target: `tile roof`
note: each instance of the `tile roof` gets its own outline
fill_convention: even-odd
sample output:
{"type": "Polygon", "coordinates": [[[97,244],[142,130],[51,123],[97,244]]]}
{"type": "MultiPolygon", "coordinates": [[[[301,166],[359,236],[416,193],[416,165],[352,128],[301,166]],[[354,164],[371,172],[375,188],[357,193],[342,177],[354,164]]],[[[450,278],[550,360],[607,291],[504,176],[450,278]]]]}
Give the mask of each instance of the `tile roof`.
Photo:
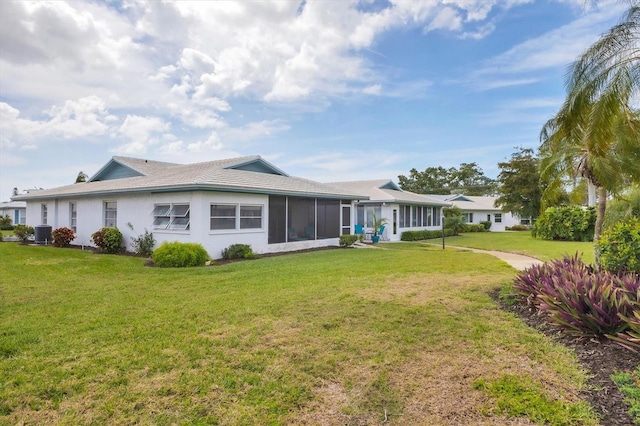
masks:
{"type": "Polygon", "coordinates": [[[450,206],[449,202],[433,198],[426,195],[413,193],[408,191],[400,190],[386,189],[391,186],[398,187],[390,179],[383,179],[381,180],[353,181],[343,182],[331,182],[327,185],[335,186],[347,190],[367,195],[370,202],[383,202],[406,203],[425,205],[450,206]]]}
{"type": "Polygon", "coordinates": [[[257,160],[268,163],[259,156],[246,156],[237,158],[184,165],[151,161],[126,157],[114,157],[112,160],[145,174],[141,176],[81,183],[43,190],[14,197],[15,200],[48,199],[52,198],[139,192],[163,192],[193,190],[225,191],[324,197],[328,198],[361,199],[366,197],[361,194],[341,188],[336,188],[329,185],[301,178],[226,168],[231,166],[257,160]]]}

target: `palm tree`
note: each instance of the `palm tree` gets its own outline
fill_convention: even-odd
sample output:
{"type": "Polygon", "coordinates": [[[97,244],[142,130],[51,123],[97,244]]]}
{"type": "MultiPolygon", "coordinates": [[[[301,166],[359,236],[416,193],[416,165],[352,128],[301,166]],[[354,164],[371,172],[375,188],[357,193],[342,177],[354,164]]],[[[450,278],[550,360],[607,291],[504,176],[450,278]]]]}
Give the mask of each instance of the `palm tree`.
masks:
{"type": "Polygon", "coordinates": [[[640,181],[640,113],[636,106],[640,92],[640,0],[629,0],[630,7],[619,24],[613,27],[573,63],[567,82],[567,98],[558,113],[545,124],[541,132],[541,177],[548,184],[544,196],[548,198],[560,190],[563,176],[583,177],[598,190],[598,206],[594,241],[598,240],[601,234],[608,193],[617,193],[630,183],[640,181]]]}

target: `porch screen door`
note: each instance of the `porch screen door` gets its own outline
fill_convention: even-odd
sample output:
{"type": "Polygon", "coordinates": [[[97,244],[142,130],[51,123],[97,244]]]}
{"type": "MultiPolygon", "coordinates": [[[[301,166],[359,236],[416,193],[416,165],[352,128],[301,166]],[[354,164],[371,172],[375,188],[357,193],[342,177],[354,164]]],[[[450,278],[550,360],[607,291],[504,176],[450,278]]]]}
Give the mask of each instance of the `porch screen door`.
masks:
{"type": "Polygon", "coordinates": [[[352,233],[351,230],[351,205],[343,204],[342,207],[342,213],[341,234],[344,235],[348,235],[352,233]]]}

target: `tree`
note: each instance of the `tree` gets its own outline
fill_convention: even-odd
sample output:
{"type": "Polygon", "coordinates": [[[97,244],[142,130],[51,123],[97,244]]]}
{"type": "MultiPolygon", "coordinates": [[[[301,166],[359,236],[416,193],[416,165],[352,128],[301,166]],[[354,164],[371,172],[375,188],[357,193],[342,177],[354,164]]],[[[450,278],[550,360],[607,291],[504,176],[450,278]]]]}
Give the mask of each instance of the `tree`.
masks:
{"type": "Polygon", "coordinates": [[[452,168],[447,170],[440,166],[438,167],[427,167],[424,172],[419,172],[414,168],[410,170],[410,176],[406,177],[403,175],[398,176],[399,182],[399,186],[404,190],[416,193],[427,194],[451,194],[451,173],[456,169],[452,168]]]}
{"type": "Polygon", "coordinates": [[[455,191],[466,195],[475,196],[494,195],[497,189],[497,185],[496,181],[485,176],[481,168],[474,162],[472,163],[462,163],[459,169],[451,174],[453,180],[452,185],[455,189],[455,191]]]}
{"type": "Polygon", "coordinates": [[[541,173],[543,178],[549,178],[550,185],[545,192],[551,194],[561,186],[561,176],[584,177],[590,185],[597,188],[598,198],[597,219],[593,241],[598,241],[601,235],[608,194],[618,192],[631,183],[640,181],[640,112],[632,106],[640,92],[640,58],[638,46],[640,39],[640,0],[631,0],[631,5],[620,24],[616,25],[578,58],[571,68],[567,86],[568,95],[559,112],[545,124],[541,132],[541,151],[543,155],[541,173]]]}
{"type": "Polygon", "coordinates": [[[88,180],[88,175],[87,175],[82,171],[80,171],[76,179],[75,183],[81,183],[86,182],[87,178],[88,180]]]}
{"type": "Polygon", "coordinates": [[[447,169],[440,166],[426,168],[424,172],[420,172],[415,169],[411,169],[409,178],[403,175],[398,176],[399,182],[399,186],[404,190],[422,194],[439,194],[446,195],[454,193],[463,193],[467,195],[491,195],[495,193],[496,185],[495,181],[487,177],[475,162],[473,163],[461,163],[459,170],[454,167],[447,169]]]}
{"type": "Polygon", "coordinates": [[[499,186],[497,191],[498,197],[495,202],[495,207],[500,207],[503,211],[515,214],[522,218],[529,218],[533,219],[537,218],[541,210],[542,191],[540,185],[539,159],[534,154],[534,150],[520,147],[517,152],[513,153],[509,161],[501,162],[497,164],[501,170],[497,179],[499,186]]]}

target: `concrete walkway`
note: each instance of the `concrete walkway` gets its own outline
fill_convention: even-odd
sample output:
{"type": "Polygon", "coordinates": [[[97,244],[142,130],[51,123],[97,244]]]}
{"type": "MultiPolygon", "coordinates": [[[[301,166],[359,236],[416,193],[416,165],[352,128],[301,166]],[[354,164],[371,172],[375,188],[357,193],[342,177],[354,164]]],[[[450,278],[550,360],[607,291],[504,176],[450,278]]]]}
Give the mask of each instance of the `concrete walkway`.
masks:
{"type": "Polygon", "coordinates": [[[474,248],[446,245],[447,248],[451,248],[479,253],[489,254],[507,263],[514,268],[518,270],[523,270],[537,264],[545,263],[538,259],[528,256],[514,253],[497,251],[476,249],[474,248]]]}

